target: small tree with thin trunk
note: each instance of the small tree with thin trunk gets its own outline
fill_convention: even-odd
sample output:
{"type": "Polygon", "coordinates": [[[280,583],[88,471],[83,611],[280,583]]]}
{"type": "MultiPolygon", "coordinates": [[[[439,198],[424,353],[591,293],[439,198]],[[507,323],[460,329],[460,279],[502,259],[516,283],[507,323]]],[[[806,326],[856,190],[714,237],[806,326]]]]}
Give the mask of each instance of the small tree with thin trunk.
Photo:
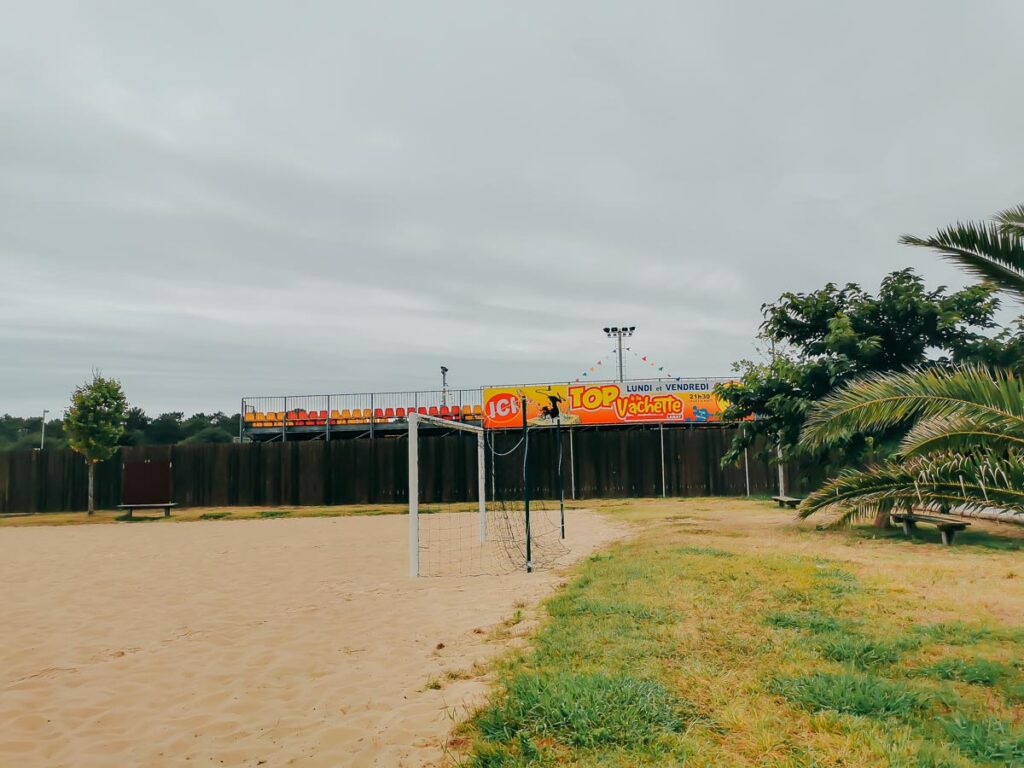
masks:
{"type": "Polygon", "coordinates": [[[120,383],[116,380],[102,377],[99,373],[94,373],[92,380],[79,386],[72,395],[71,402],[64,415],[64,429],[70,446],[84,457],[88,466],[88,515],[94,514],[94,486],[95,464],[110,458],[118,450],[118,442],[124,431],[127,415],[128,405],[120,383]]]}

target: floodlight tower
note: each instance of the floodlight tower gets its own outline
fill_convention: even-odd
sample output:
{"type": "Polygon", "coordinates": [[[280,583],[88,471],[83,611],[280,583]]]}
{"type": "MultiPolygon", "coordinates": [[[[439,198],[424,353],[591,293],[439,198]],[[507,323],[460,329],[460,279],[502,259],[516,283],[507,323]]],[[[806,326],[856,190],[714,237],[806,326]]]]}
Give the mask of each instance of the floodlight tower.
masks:
{"type": "Polygon", "coordinates": [[[447,403],[446,401],[447,391],[447,374],[449,370],[445,365],[440,366],[442,378],[441,405],[446,407],[447,403]]]}
{"type": "Polygon", "coordinates": [[[616,338],[618,347],[618,378],[621,383],[624,380],[623,371],[623,354],[622,341],[623,337],[631,337],[636,329],[635,326],[625,326],[621,327],[605,327],[603,330],[609,338],[616,338]]]}

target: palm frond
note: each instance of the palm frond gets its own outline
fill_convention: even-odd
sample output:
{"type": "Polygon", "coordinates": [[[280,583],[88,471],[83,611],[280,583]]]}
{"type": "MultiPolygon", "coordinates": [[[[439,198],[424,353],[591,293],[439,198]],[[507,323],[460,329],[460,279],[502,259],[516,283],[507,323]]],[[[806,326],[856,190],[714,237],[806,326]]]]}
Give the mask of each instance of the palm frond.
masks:
{"type": "Polygon", "coordinates": [[[955,417],[984,424],[997,420],[1017,434],[1024,434],[1024,381],[1009,371],[991,372],[982,367],[963,366],[954,368],[915,369],[899,373],[875,373],[854,381],[822,399],[811,408],[799,442],[805,447],[816,448],[857,433],[877,432],[920,418],[955,417]]]}
{"type": "Polygon", "coordinates": [[[985,455],[967,455],[951,454],[902,462],[890,462],[861,471],[846,470],[806,497],[799,507],[798,514],[803,518],[822,511],[834,510],[849,516],[851,507],[862,513],[872,509],[894,509],[956,507],[971,511],[992,507],[999,507],[1019,514],[1024,513],[1024,460],[1021,453],[1015,451],[1001,458],[985,455]]]}
{"type": "Polygon", "coordinates": [[[926,238],[904,235],[899,239],[902,244],[931,248],[944,257],[958,264],[972,274],[1024,299],[1024,243],[1018,235],[1006,233],[1000,225],[980,223],[958,223],[926,238]]]}
{"type": "Polygon", "coordinates": [[[954,452],[966,453],[979,450],[992,452],[1013,449],[1024,450],[1024,432],[1020,428],[1020,423],[1008,421],[1004,418],[968,419],[961,416],[937,416],[917,422],[902,439],[899,450],[903,456],[920,456],[933,453],[954,452]]]}
{"type": "Polygon", "coordinates": [[[994,217],[1000,232],[1004,235],[1009,237],[1024,238],[1024,203],[1012,208],[1002,211],[994,217]]]}

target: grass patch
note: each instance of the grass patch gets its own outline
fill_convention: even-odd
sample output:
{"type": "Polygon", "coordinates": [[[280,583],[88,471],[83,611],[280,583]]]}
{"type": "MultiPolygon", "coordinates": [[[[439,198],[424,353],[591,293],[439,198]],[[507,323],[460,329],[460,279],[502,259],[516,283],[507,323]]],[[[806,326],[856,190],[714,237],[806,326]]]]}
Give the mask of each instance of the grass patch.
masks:
{"type": "Polygon", "coordinates": [[[528,648],[519,647],[497,665],[498,690],[490,703],[464,730],[462,764],[480,768],[598,768],[657,765],[715,768],[721,766],[943,768],[1015,764],[1014,749],[1020,715],[1014,695],[1024,684],[1024,633],[991,622],[993,601],[1008,615],[1024,605],[1024,578],[963,585],[956,577],[966,569],[990,569],[999,575],[1018,568],[1014,553],[954,551],[944,548],[909,548],[888,540],[863,541],[845,531],[820,533],[769,507],[746,502],[706,499],[605,507],[637,526],[683,514],[707,529],[709,546],[694,547],[690,526],[656,525],[578,564],[574,578],[548,600],[528,648]],[[974,645],[1005,672],[994,685],[967,684],[986,672],[980,667],[949,667],[949,675],[916,675],[914,671],[938,664],[952,646],[974,645]],[[955,621],[931,623],[936,602],[956,607],[955,621]],[[895,573],[892,556],[897,545],[902,567],[895,573]],[[724,557],[715,547],[724,540],[730,549],[724,557]]]}
{"type": "Polygon", "coordinates": [[[975,625],[969,625],[960,621],[916,625],[911,628],[911,634],[931,643],[959,646],[973,645],[991,636],[992,630],[987,627],[975,625]]]}
{"type": "Polygon", "coordinates": [[[230,512],[207,512],[209,513],[204,513],[199,516],[198,520],[219,520],[231,517],[232,513],[230,512]]]}
{"type": "Polygon", "coordinates": [[[874,717],[899,717],[905,719],[927,707],[930,699],[929,695],[909,688],[905,685],[878,677],[843,674],[819,673],[792,677],[776,678],[769,682],[768,690],[810,711],[817,712],[830,710],[841,713],[874,717]]]}
{"type": "Polygon", "coordinates": [[[927,666],[918,668],[914,671],[915,675],[975,684],[987,686],[993,686],[1009,674],[1010,670],[1003,665],[986,659],[977,659],[967,660],[955,658],[948,658],[927,666]]]}
{"type": "Polygon", "coordinates": [[[966,755],[994,764],[1007,766],[1024,764],[1024,731],[1014,728],[1006,721],[994,718],[986,718],[977,720],[955,717],[944,720],[942,724],[947,737],[966,755]]]}
{"type": "Polygon", "coordinates": [[[834,618],[815,611],[807,611],[805,612],[771,612],[765,616],[765,621],[770,627],[798,629],[817,633],[837,633],[847,625],[834,618]]]}
{"type": "Polygon", "coordinates": [[[849,663],[861,669],[877,666],[890,665],[898,662],[907,646],[896,641],[874,640],[856,635],[835,633],[821,637],[818,641],[816,647],[819,653],[826,658],[843,663],[849,663]]]}
{"type": "Polygon", "coordinates": [[[502,702],[483,713],[477,722],[484,739],[493,742],[512,742],[522,735],[533,738],[552,739],[572,747],[631,746],[647,744],[664,734],[678,733],[684,728],[688,708],[680,698],[655,681],[625,676],[612,676],[599,673],[583,674],[557,673],[553,674],[522,674],[513,678],[502,702]]]}
{"type": "Polygon", "coordinates": [[[551,616],[566,617],[588,615],[595,617],[619,616],[628,618],[634,621],[652,621],[661,623],[669,620],[667,613],[636,602],[609,600],[601,600],[587,597],[575,591],[560,596],[552,600],[547,607],[551,616]]]}
{"type": "Polygon", "coordinates": [[[735,557],[734,553],[716,548],[703,546],[684,546],[675,548],[676,553],[692,555],[699,555],[724,558],[735,557]]]}
{"type": "Polygon", "coordinates": [[[287,517],[292,515],[291,510],[280,510],[275,509],[271,510],[261,510],[258,515],[260,518],[267,519],[287,517]]]}

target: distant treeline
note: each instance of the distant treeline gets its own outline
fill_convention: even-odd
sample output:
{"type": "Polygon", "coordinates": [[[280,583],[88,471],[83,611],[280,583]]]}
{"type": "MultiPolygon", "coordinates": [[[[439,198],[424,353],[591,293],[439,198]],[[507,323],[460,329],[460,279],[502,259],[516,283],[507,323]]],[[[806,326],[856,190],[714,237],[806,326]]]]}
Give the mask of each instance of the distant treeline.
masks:
{"type": "MultiPolygon", "coordinates": [[[[230,415],[220,412],[209,414],[197,413],[185,419],[183,412],[168,412],[152,418],[140,408],[130,408],[125,432],[119,443],[128,446],[145,445],[162,445],[231,442],[238,434],[238,414],[230,415]]],[[[0,450],[38,448],[40,444],[42,418],[38,417],[17,417],[4,414],[0,419],[0,450]]],[[[57,449],[67,447],[62,420],[55,418],[46,421],[45,449],[57,449]]]]}

